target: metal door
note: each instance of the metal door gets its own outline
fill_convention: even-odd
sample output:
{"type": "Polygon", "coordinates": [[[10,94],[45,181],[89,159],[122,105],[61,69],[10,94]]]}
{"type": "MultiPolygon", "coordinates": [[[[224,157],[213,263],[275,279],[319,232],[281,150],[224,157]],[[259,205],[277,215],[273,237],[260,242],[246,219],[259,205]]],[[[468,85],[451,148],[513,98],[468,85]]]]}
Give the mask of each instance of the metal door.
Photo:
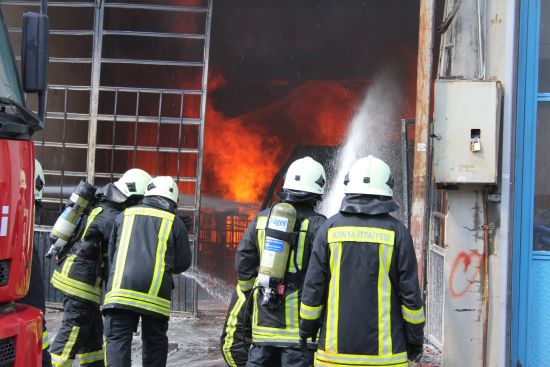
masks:
{"type": "Polygon", "coordinates": [[[547,343],[550,338],[550,265],[550,163],[548,159],[550,151],[550,64],[550,2],[546,0],[527,0],[520,3],[520,34],[518,80],[518,101],[517,106],[515,198],[514,251],[512,310],[512,366],[539,366],[548,365],[550,358],[550,350],[547,343]]]}
{"type": "MultiPolygon", "coordinates": [[[[46,179],[44,213],[39,231],[49,231],[63,203],[81,178],[99,186],[117,179],[126,170],[133,167],[143,168],[153,175],[171,175],[178,183],[180,194],[178,213],[192,215],[195,223],[190,237],[194,244],[198,243],[202,166],[212,0],[139,0],[78,0],[74,1],[50,1],[50,70],[46,125],[45,130],[35,136],[36,156],[42,162],[46,179]]],[[[19,45],[21,12],[36,10],[39,1],[6,0],[1,3],[14,44],[19,45]]],[[[197,284],[178,276],[173,299],[173,310],[197,312],[197,284]]],[[[47,300],[58,301],[60,297],[52,289],[47,300]]],[[[195,266],[197,253],[195,245],[193,249],[195,266]]],[[[38,236],[41,244],[45,244],[44,236],[38,236]]]]}

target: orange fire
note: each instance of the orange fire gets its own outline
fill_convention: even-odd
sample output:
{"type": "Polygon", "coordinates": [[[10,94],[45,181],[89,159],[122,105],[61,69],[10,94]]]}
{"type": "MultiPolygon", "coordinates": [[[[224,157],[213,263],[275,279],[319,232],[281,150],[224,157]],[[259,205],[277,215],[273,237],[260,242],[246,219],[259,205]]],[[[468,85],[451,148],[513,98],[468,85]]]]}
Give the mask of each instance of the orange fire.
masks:
{"type": "MultiPolygon", "coordinates": [[[[204,166],[205,178],[203,182],[203,190],[207,195],[220,196],[227,199],[242,202],[260,202],[275,175],[288,158],[295,147],[299,145],[337,145],[342,142],[348,123],[358,103],[358,95],[338,82],[330,81],[306,81],[293,90],[284,97],[268,106],[228,120],[208,102],[206,118],[204,166]]],[[[225,86],[225,80],[220,76],[215,76],[209,84],[209,93],[225,86]]]]}

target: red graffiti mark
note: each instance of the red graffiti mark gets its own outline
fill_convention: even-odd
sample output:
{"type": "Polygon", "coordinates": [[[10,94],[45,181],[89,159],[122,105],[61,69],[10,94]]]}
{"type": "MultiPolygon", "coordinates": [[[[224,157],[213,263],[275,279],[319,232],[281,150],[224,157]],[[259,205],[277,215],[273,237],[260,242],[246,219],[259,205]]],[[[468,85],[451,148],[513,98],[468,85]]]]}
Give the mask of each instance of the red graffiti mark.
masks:
{"type": "Polygon", "coordinates": [[[474,251],[462,252],[458,254],[452,266],[449,281],[449,290],[452,297],[460,297],[464,295],[478,278],[480,270],[482,258],[482,255],[474,251]]]}

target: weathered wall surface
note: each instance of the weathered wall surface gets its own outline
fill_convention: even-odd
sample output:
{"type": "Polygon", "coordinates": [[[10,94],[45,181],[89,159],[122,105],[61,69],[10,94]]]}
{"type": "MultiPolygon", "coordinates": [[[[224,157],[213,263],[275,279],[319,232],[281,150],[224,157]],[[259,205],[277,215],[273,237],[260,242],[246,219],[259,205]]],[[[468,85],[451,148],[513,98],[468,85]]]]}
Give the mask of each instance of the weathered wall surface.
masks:
{"type": "MultiPolygon", "coordinates": [[[[448,191],[448,212],[446,220],[445,261],[444,275],[446,287],[444,311],[444,339],[443,362],[446,367],[459,366],[482,366],[484,349],[483,344],[484,299],[483,285],[486,275],[483,268],[484,245],[483,240],[483,214],[482,185],[460,185],[458,190],[448,191]]],[[[507,313],[506,304],[507,289],[503,289],[503,277],[507,278],[506,260],[508,256],[508,221],[506,217],[509,210],[508,192],[511,135],[509,129],[503,129],[504,134],[500,143],[504,158],[499,164],[500,172],[500,184],[495,192],[504,194],[502,203],[489,202],[489,222],[493,228],[490,233],[489,262],[489,280],[490,296],[487,346],[488,366],[502,366],[506,358],[506,325],[502,325],[503,315],[507,313]],[[501,172],[505,172],[504,181],[501,172]]],[[[514,18],[508,17],[507,10],[514,0],[488,0],[479,2],[486,7],[483,23],[486,30],[485,47],[485,79],[498,80],[502,83],[505,102],[509,102],[514,82],[507,71],[512,62],[510,48],[514,44],[507,39],[508,27],[515,27],[514,18]]],[[[479,51],[477,7],[478,0],[464,0],[455,18],[455,44],[451,60],[450,76],[466,79],[478,79],[483,68],[479,68],[479,51]]],[[[503,113],[503,121],[506,126],[510,125],[511,113],[503,113]]],[[[439,103],[437,94],[434,103],[439,103]]],[[[505,104],[504,109],[511,107],[505,104]]]]}

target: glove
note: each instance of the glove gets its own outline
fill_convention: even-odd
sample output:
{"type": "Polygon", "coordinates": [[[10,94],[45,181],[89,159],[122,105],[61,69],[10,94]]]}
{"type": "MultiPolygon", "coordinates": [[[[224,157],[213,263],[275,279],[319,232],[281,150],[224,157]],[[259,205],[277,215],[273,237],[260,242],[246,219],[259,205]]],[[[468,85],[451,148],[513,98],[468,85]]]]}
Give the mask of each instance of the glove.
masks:
{"type": "Polygon", "coordinates": [[[406,347],[407,351],[407,355],[409,360],[415,362],[419,362],[423,354],[423,345],[421,344],[418,345],[414,344],[410,344],[406,347]]]}
{"type": "Polygon", "coordinates": [[[180,216],[180,218],[183,222],[185,226],[187,231],[189,231],[192,229],[193,225],[193,219],[191,216],[187,215],[184,215],[180,216]]]}

